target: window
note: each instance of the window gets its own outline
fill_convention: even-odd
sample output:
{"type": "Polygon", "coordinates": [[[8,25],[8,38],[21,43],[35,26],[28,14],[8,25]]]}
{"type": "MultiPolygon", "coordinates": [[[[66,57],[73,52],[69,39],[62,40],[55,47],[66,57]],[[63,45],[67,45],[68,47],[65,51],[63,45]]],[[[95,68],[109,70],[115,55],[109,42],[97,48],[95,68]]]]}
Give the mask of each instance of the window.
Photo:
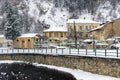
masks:
{"type": "Polygon", "coordinates": [[[22,41],[23,44],[25,41],[22,41]]]}
{"type": "Polygon", "coordinates": [[[91,30],[92,29],[90,25],[89,30],[91,30]]]}
{"type": "Polygon", "coordinates": [[[68,36],[66,35],[68,34],[64,33],[64,37],[68,36]]]}
{"type": "Polygon", "coordinates": [[[82,26],[80,26],[80,31],[82,31],[82,26]]]}
{"type": "Polygon", "coordinates": [[[70,29],[72,29],[72,26],[70,26],[70,29]]]}
{"type": "Polygon", "coordinates": [[[49,37],[52,37],[52,33],[49,33],[49,37]]]}
{"type": "Polygon", "coordinates": [[[63,33],[61,33],[61,37],[63,37],[63,33]]]}
{"type": "Polygon", "coordinates": [[[88,26],[86,26],[86,30],[88,30],[88,26]]]}
{"type": "Polygon", "coordinates": [[[16,41],[19,42],[19,40],[16,41]]]}
{"type": "Polygon", "coordinates": [[[54,37],[58,37],[58,33],[53,34],[56,36],[54,37]]]}
{"type": "Polygon", "coordinates": [[[30,42],[30,39],[28,39],[28,42],[30,42]]]}
{"type": "Polygon", "coordinates": [[[44,33],[45,35],[46,37],[46,33],[44,33]]]}

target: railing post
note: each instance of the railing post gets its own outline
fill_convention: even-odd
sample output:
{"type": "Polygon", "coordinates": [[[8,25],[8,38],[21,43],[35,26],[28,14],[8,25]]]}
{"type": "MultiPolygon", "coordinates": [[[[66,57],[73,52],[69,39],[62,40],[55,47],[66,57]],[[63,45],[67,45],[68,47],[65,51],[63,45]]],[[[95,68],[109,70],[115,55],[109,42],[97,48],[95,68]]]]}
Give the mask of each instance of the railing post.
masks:
{"type": "Polygon", "coordinates": [[[39,48],[37,48],[37,53],[39,53],[39,48]]]}
{"type": "Polygon", "coordinates": [[[43,48],[41,48],[42,54],[43,52],[43,48]]]}
{"type": "Polygon", "coordinates": [[[2,48],[2,52],[3,54],[3,50],[2,48]]]}
{"type": "Polygon", "coordinates": [[[8,54],[8,50],[7,48],[7,52],[8,54]]]}
{"type": "Polygon", "coordinates": [[[51,54],[52,52],[52,47],[51,49],[51,54]]]}
{"type": "Polygon", "coordinates": [[[87,47],[86,49],[86,56],[87,54],[87,47]]]}
{"type": "Polygon", "coordinates": [[[71,48],[69,48],[69,54],[71,54],[71,48]]]}
{"type": "Polygon", "coordinates": [[[19,51],[19,47],[18,49],[18,53],[21,53],[19,51]]]}
{"type": "Polygon", "coordinates": [[[47,52],[47,46],[46,48],[46,54],[47,52]]]}
{"type": "Polygon", "coordinates": [[[56,49],[56,55],[58,52],[57,47],[56,49]]]}
{"type": "Polygon", "coordinates": [[[105,56],[107,56],[107,49],[105,49],[105,56]]]}
{"type": "Polygon", "coordinates": [[[78,55],[79,53],[79,47],[78,49],[78,55]]]}
{"type": "Polygon", "coordinates": [[[34,54],[35,52],[35,47],[34,49],[34,54]]]}
{"type": "Polygon", "coordinates": [[[119,57],[118,52],[118,48],[116,49],[117,55],[117,57],[119,57]]]}
{"type": "Polygon", "coordinates": [[[28,49],[28,54],[29,52],[29,47],[28,49]]]}
{"type": "Polygon", "coordinates": [[[24,52],[24,47],[23,49],[23,54],[24,52]]]}
{"type": "Polygon", "coordinates": [[[12,53],[14,53],[14,50],[12,48],[12,53]]]}
{"type": "Polygon", "coordinates": [[[63,47],[62,49],[62,55],[63,53],[63,47]]]}
{"type": "Polygon", "coordinates": [[[96,48],[94,49],[95,53],[95,57],[96,55],[96,48]]]}

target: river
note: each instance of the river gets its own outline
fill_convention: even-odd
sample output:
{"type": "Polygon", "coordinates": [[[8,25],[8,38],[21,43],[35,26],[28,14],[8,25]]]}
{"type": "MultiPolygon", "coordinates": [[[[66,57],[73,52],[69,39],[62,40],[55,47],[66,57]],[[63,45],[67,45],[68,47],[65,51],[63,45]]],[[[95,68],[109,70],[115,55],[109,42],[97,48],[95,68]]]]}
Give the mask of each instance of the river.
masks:
{"type": "Polygon", "coordinates": [[[64,72],[53,69],[50,69],[46,67],[38,66],[40,67],[36,66],[35,66],[29,63],[14,63],[10,64],[6,63],[2,63],[1,65],[0,63],[0,80],[76,80],[71,74],[64,72]]]}

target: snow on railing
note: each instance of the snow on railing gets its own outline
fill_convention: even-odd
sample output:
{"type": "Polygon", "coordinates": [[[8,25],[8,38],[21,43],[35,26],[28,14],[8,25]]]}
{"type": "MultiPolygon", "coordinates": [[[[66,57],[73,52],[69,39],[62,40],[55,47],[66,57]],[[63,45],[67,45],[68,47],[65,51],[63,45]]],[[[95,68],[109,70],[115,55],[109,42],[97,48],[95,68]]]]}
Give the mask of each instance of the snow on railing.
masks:
{"type": "Polygon", "coordinates": [[[63,55],[78,56],[82,56],[97,57],[111,58],[115,58],[120,59],[120,50],[118,49],[111,50],[103,49],[101,50],[97,49],[93,50],[95,49],[80,49],[66,48],[37,48],[33,49],[0,49],[0,54],[44,54],[59,55],[63,55]]]}

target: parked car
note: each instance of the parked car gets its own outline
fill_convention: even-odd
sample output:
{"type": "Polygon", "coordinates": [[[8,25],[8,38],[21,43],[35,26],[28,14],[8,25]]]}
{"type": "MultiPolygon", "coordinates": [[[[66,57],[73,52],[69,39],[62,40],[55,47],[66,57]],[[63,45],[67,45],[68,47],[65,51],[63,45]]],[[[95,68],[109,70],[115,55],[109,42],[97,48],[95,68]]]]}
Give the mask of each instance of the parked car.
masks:
{"type": "Polygon", "coordinates": [[[112,49],[120,49],[120,43],[115,43],[117,44],[111,44],[110,47],[112,49]]]}

